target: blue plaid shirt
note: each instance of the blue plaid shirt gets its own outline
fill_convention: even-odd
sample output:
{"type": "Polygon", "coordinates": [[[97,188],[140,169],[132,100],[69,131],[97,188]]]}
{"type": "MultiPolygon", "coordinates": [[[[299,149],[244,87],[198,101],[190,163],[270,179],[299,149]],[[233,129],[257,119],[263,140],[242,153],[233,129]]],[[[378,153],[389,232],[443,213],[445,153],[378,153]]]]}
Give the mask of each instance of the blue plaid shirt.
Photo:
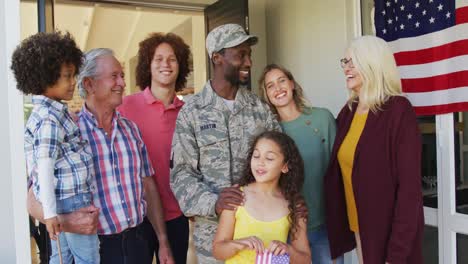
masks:
{"type": "Polygon", "coordinates": [[[55,163],[54,178],[56,199],[60,200],[68,198],[78,194],[91,192],[92,181],[94,176],[92,155],[86,151],[87,142],[81,139],[80,131],[77,125],[73,120],[68,111],[66,105],[42,95],[35,95],[32,99],[34,107],[25,127],[25,151],[28,175],[32,181],[33,189],[36,199],[40,200],[40,187],[38,183],[37,161],[41,158],[50,158],[55,159],[55,163]]]}

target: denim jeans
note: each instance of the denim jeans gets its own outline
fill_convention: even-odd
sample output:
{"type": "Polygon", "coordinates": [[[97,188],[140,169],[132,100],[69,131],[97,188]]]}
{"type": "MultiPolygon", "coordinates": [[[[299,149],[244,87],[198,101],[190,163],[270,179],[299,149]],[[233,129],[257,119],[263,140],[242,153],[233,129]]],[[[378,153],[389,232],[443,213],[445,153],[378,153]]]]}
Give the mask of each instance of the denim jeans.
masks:
{"type": "MultiPolygon", "coordinates": [[[[64,264],[69,264],[73,263],[73,258],[75,264],[100,264],[99,251],[99,242],[97,234],[91,235],[84,235],[65,232],[61,232],[59,236],[62,259],[64,264]]],[[[84,207],[86,207],[92,204],[92,194],[90,193],[76,195],[62,200],[57,200],[57,214],[63,214],[70,213],[84,207]]],[[[52,253],[49,264],[60,264],[57,241],[51,240],[52,253]]]]}
{"type": "MultiPolygon", "coordinates": [[[[321,226],[318,230],[310,231],[308,233],[309,245],[311,249],[312,259],[312,264],[331,264],[332,262],[330,254],[329,244],[327,232],[325,226],[321,226]]],[[[343,264],[344,262],[343,256],[336,259],[336,264],[343,264]]]]}
{"type": "Polygon", "coordinates": [[[128,228],[120,233],[105,235],[99,235],[100,244],[101,264],[151,264],[153,259],[153,251],[149,246],[145,234],[148,229],[153,227],[152,226],[148,219],[145,217],[144,221],[135,227],[128,228]]]}

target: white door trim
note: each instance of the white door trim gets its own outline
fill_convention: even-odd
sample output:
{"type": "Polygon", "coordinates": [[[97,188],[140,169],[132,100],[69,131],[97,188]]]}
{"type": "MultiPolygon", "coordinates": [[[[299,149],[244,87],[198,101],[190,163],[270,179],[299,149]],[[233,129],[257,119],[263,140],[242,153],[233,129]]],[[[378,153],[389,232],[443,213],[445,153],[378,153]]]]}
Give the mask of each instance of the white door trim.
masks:
{"type": "Polygon", "coordinates": [[[439,223],[439,263],[456,263],[457,259],[457,254],[456,233],[468,234],[468,215],[460,214],[456,212],[456,194],[455,171],[455,153],[454,130],[454,123],[453,114],[436,115],[437,155],[438,179],[438,207],[440,208],[438,217],[439,223]]]}
{"type": "Polygon", "coordinates": [[[26,208],[27,181],[26,176],[23,145],[24,145],[23,96],[16,88],[16,83],[10,68],[11,56],[20,39],[20,0],[9,0],[7,1],[0,1],[0,52],[2,60],[0,62],[0,82],[5,90],[4,96],[0,100],[2,107],[0,115],[6,127],[1,133],[2,148],[0,150],[0,162],[3,175],[0,179],[0,192],[1,200],[4,216],[1,221],[0,230],[2,230],[2,238],[0,239],[2,246],[0,250],[3,262],[14,263],[31,263],[30,247],[29,224],[26,208]]]}

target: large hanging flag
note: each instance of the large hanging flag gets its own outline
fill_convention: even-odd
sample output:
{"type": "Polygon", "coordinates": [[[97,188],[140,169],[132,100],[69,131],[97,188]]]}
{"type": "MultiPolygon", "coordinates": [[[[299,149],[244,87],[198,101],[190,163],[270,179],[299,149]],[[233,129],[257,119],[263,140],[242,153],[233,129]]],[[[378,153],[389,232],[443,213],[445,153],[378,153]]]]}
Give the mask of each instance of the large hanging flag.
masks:
{"type": "Polygon", "coordinates": [[[375,12],[374,16],[376,35],[386,40],[392,48],[401,75],[403,91],[408,97],[418,115],[431,115],[462,111],[468,111],[468,0],[375,0],[375,12]]]}

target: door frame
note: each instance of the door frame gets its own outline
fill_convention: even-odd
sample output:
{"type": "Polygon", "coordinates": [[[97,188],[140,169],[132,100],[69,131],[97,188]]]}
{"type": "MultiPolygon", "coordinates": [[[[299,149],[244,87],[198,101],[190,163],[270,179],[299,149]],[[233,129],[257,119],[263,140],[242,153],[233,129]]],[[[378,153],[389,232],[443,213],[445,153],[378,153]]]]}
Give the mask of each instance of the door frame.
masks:
{"type": "Polygon", "coordinates": [[[455,170],[455,155],[455,151],[454,130],[454,125],[453,114],[436,115],[437,162],[438,201],[437,220],[439,248],[439,263],[457,263],[457,246],[456,233],[468,235],[468,215],[462,214],[456,212],[456,193],[455,170]]]}
{"type": "Polygon", "coordinates": [[[6,92],[0,101],[4,107],[0,114],[2,118],[6,123],[6,128],[2,131],[0,139],[2,146],[0,153],[3,176],[0,180],[0,195],[4,216],[0,223],[0,229],[3,235],[0,240],[2,244],[1,250],[2,260],[7,262],[16,261],[13,263],[30,263],[31,259],[28,215],[26,211],[27,182],[23,147],[17,148],[24,145],[23,96],[16,88],[16,82],[10,67],[10,59],[12,54],[20,39],[20,0],[15,1],[0,1],[0,17],[2,18],[0,22],[0,57],[4,58],[0,63],[0,83],[6,87],[6,92]]]}

